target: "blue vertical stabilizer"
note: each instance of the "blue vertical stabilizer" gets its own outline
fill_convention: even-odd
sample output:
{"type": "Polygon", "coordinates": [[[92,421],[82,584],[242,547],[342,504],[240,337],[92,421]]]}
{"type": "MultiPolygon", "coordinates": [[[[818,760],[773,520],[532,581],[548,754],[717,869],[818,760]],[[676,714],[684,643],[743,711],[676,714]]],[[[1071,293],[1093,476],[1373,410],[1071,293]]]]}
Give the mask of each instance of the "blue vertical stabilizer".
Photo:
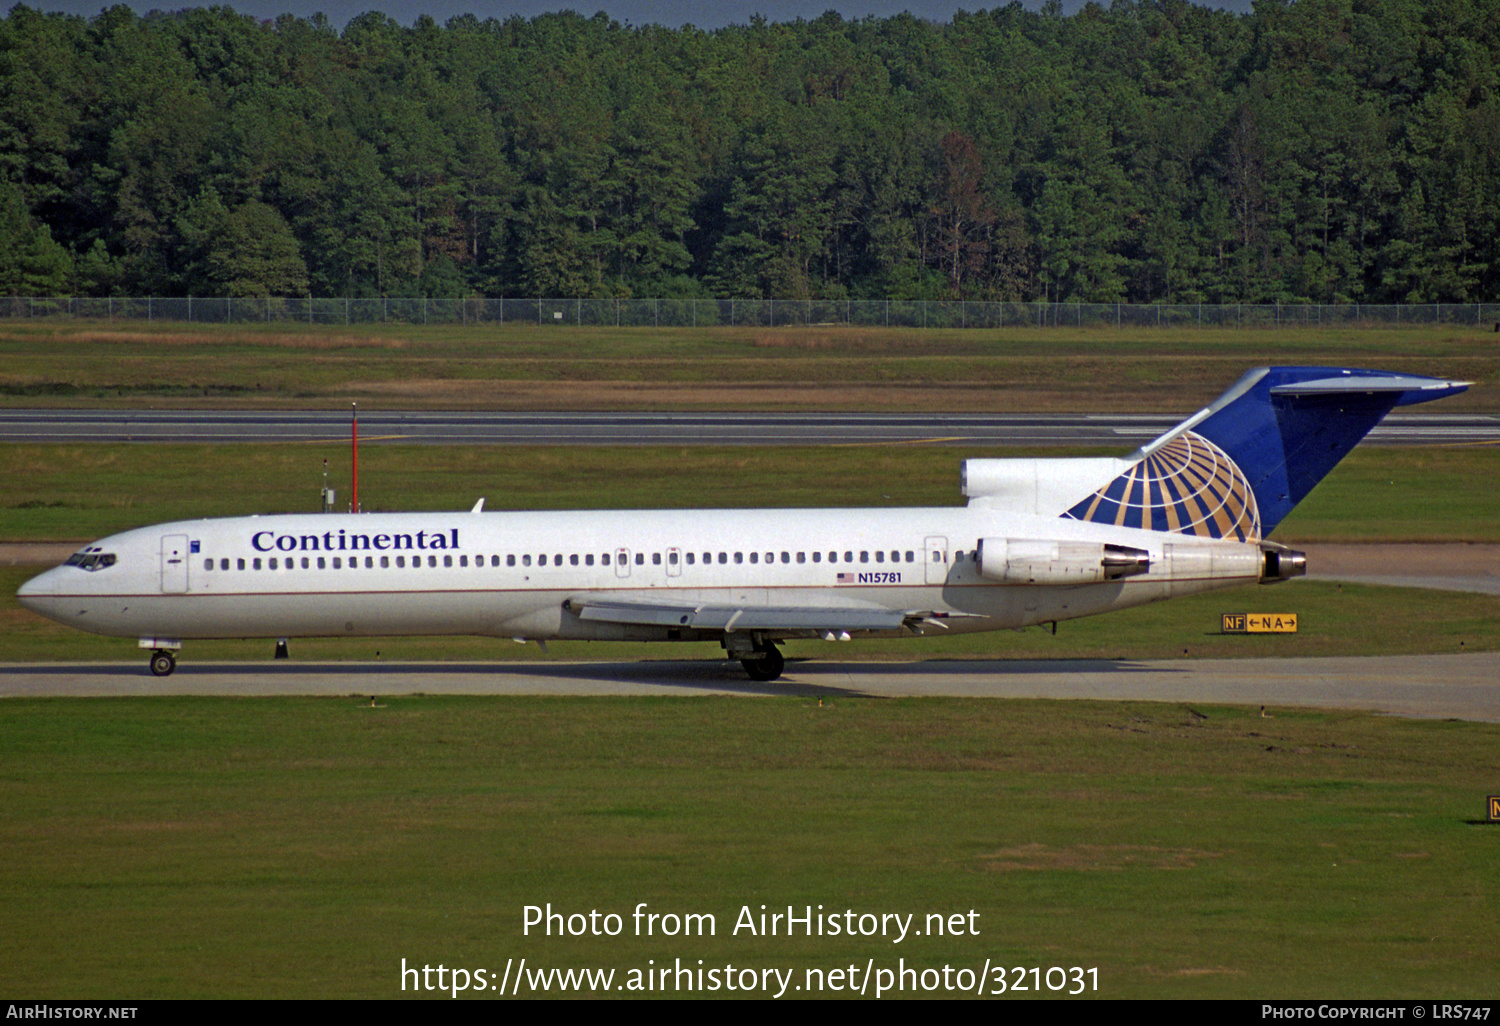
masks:
{"type": "Polygon", "coordinates": [[[1250,370],[1211,405],[1135,454],[1131,469],[1064,514],[1072,518],[1207,537],[1254,541],[1270,533],[1333,467],[1394,407],[1438,399],[1464,391],[1470,383],[1378,371],[1321,367],[1273,367],[1250,370]]]}

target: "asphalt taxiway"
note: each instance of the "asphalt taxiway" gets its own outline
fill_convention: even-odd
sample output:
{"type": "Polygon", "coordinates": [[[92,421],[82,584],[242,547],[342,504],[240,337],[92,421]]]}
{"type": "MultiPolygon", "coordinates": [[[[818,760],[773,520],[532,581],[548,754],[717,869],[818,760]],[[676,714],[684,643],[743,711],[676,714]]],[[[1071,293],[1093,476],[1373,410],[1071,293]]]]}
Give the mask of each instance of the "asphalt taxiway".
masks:
{"type": "MultiPolygon", "coordinates": [[[[360,415],[361,442],[448,445],[835,445],[916,443],[1012,446],[1121,446],[1126,449],[1147,443],[1181,422],[1191,411],[1176,415],[1063,414],[1049,415],[981,414],[701,413],[546,413],[445,411],[428,412],[372,411],[360,415]]],[[[0,443],[297,443],[348,439],[351,421],[347,412],[208,410],[136,411],[86,410],[0,410],[0,443]]],[[[1363,444],[1492,444],[1500,442],[1500,416],[1485,414],[1392,414],[1370,433],[1363,444]]]]}
{"type": "Polygon", "coordinates": [[[848,697],[961,697],[1075,699],[1266,706],[1270,716],[1279,708],[1306,707],[1372,711],[1399,716],[1500,722],[1500,652],[1441,655],[1227,660],[936,660],[905,662],[843,662],[831,660],[789,660],[783,679],[766,685],[749,681],[737,663],[715,659],[612,662],[372,663],[181,663],[171,678],[153,678],[144,663],[74,664],[0,664],[0,697],[204,695],[227,696],[388,696],[413,694],[518,695],[701,695],[848,697]]]}

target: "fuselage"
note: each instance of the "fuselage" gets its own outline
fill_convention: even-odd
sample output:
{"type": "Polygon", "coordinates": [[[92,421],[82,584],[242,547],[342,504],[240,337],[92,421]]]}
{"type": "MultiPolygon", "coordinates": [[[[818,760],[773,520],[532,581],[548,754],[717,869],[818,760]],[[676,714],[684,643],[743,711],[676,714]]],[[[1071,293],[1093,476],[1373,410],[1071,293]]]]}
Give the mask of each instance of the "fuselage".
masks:
{"type": "MultiPolygon", "coordinates": [[[[467,634],[535,639],[662,640],[722,639],[726,631],[586,620],[573,612],[580,600],[754,609],[864,608],[932,613],[951,632],[1013,628],[1067,619],[1260,579],[1265,566],[1259,544],[1191,539],[1168,533],[970,507],[949,508],[511,512],[274,515],[183,521],[112,534],[23,586],[18,595],[24,606],[67,625],[100,634],[155,639],[467,634]],[[1004,538],[1099,542],[1149,552],[1149,569],[1126,578],[1090,583],[1043,584],[1002,581],[980,571],[980,540],[1004,538]]],[[[811,629],[767,631],[772,638],[819,635],[811,629]]]]}

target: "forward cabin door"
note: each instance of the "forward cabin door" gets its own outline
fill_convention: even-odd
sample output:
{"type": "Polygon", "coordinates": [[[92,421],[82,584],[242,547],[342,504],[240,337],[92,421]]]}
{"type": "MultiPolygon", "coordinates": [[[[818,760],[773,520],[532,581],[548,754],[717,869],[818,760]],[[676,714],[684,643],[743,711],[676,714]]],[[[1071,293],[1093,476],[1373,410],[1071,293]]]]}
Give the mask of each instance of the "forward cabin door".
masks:
{"type": "Polygon", "coordinates": [[[161,564],[161,592],[169,594],[179,594],[188,592],[188,537],[184,535],[168,535],[162,537],[160,554],[161,564]]]}

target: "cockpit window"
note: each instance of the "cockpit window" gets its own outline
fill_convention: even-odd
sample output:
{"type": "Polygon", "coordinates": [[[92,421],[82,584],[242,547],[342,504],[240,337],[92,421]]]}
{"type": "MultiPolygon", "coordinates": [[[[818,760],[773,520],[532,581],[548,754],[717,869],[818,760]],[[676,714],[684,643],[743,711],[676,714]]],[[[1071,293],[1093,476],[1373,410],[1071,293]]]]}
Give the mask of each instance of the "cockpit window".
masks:
{"type": "Polygon", "coordinates": [[[67,560],[65,565],[79,567],[84,570],[91,572],[107,568],[114,565],[117,557],[112,553],[104,553],[92,550],[85,550],[81,552],[76,553],[67,560]]]}

